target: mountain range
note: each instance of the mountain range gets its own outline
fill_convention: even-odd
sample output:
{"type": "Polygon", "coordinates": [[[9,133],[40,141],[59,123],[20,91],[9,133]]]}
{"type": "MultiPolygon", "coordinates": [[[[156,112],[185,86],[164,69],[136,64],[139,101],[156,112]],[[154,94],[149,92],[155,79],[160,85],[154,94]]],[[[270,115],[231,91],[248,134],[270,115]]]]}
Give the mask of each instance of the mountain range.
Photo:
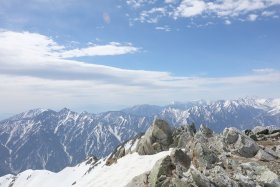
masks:
{"type": "Polygon", "coordinates": [[[280,128],[274,127],[266,127],[260,126],[253,129],[247,129],[244,133],[236,128],[225,128],[222,133],[215,133],[209,128],[202,124],[198,130],[194,125],[184,125],[177,128],[173,128],[164,120],[156,119],[144,134],[138,136],[117,146],[111,154],[101,159],[92,156],[73,167],[67,167],[56,173],[46,170],[26,170],[16,175],[10,174],[0,177],[0,187],[20,187],[24,186],[33,187],[48,187],[52,186],[67,187],[139,187],[231,187],[254,187],[258,186],[273,187],[280,187],[280,128]]]}
{"type": "Polygon", "coordinates": [[[11,117],[0,122],[0,176],[11,173],[15,174],[28,169],[44,169],[56,172],[61,170],[67,166],[73,166],[79,163],[88,157],[94,155],[99,158],[105,157],[118,145],[135,136],[146,131],[155,118],[163,119],[176,127],[186,124],[194,123],[197,127],[201,124],[205,124],[217,132],[221,131],[226,127],[237,127],[241,129],[253,128],[258,125],[269,125],[280,126],[280,99],[264,99],[242,98],[235,100],[222,100],[210,102],[198,101],[183,103],[175,102],[165,106],[143,105],[139,105],[124,109],[120,111],[111,111],[98,114],[93,114],[85,112],[78,113],[65,108],[57,112],[49,109],[34,109],[11,117]]]}

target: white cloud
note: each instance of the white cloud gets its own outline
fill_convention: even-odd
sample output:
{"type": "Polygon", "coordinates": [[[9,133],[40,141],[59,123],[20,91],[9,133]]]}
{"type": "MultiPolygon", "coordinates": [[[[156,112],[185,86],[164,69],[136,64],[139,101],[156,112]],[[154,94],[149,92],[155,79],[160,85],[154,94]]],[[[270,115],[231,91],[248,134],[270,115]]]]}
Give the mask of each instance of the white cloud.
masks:
{"type": "Polygon", "coordinates": [[[153,4],[157,1],[155,0],[126,0],[126,2],[128,5],[133,7],[134,8],[138,8],[147,4],[153,4]]]}
{"type": "Polygon", "coordinates": [[[76,49],[64,51],[60,53],[60,56],[63,58],[77,57],[88,56],[105,56],[122,55],[126,54],[133,53],[137,52],[139,49],[130,45],[123,45],[119,43],[112,42],[112,43],[105,45],[98,45],[80,49],[76,49]]]}
{"type": "Polygon", "coordinates": [[[199,15],[203,13],[206,9],[206,3],[202,0],[183,0],[177,9],[175,10],[174,15],[176,17],[191,17],[199,15]]]}
{"type": "Polygon", "coordinates": [[[277,13],[274,11],[263,11],[261,15],[264,16],[268,17],[273,16],[277,13]]]}
{"type": "MultiPolygon", "coordinates": [[[[67,51],[63,45],[60,45],[50,38],[41,34],[26,32],[0,31],[0,99],[1,107],[0,112],[14,112],[15,108],[21,111],[29,108],[38,107],[57,108],[67,106],[73,108],[84,108],[90,103],[100,106],[116,107],[122,105],[128,105],[144,103],[162,104],[175,100],[198,99],[203,98],[207,99],[220,98],[225,95],[229,97],[232,96],[248,95],[253,92],[263,94],[279,93],[280,72],[276,70],[272,71],[267,71],[270,69],[259,70],[255,70],[247,75],[242,76],[224,77],[207,77],[175,76],[168,72],[124,69],[101,65],[93,64],[89,64],[79,61],[64,59],[62,51],[67,51]],[[269,85],[268,91],[263,89],[265,85],[269,85]]],[[[77,51],[69,53],[68,56],[94,55],[100,52],[85,52],[83,48],[77,51]]],[[[119,43],[111,43],[110,46],[119,46],[119,43]]]]}
{"type": "Polygon", "coordinates": [[[253,72],[260,73],[269,73],[278,72],[274,69],[270,68],[265,68],[261,69],[253,69],[253,72]]]}
{"type": "Polygon", "coordinates": [[[171,30],[171,28],[169,26],[165,25],[163,26],[159,26],[154,28],[157,30],[162,30],[160,31],[170,32],[171,30]]]}
{"type": "Polygon", "coordinates": [[[166,15],[167,11],[165,8],[161,8],[162,7],[158,8],[153,8],[149,10],[145,10],[141,12],[139,18],[134,19],[143,23],[145,22],[150,23],[157,23],[160,18],[166,15]]]}
{"type": "MultiPolygon", "coordinates": [[[[165,17],[171,17],[176,19],[181,18],[189,18],[196,17],[200,16],[204,18],[216,18],[227,19],[229,18],[237,20],[241,17],[244,18],[248,18],[248,16],[256,20],[256,16],[249,16],[252,15],[257,15],[261,14],[264,16],[274,16],[279,12],[269,10],[267,9],[275,8],[280,5],[280,0],[216,0],[212,1],[204,0],[184,0],[180,1],[166,0],[161,5],[157,4],[158,7],[165,9],[165,13],[163,14],[160,12],[156,12],[153,14],[148,14],[140,19],[136,19],[136,21],[147,22],[145,21],[153,18],[157,18],[156,24],[160,18],[165,17]],[[162,15],[158,18],[157,15],[162,15]]],[[[148,7],[151,9],[147,2],[141,0],[141,7],[148,7]]],[[[141,9],[140,16],[141,18],[142,13],[148,11],[141,9]]],[[[249,21],[254,21],[251,19],[246,19],[249,21]]]]}
{"type": "Polygon", "coordinates": [[[255,14],[252,14],[248,15],[247,19],[250,21],[256,21],[258,17],[259,16],[255,14]]]}
{"type": "Polygon", "coordinates": [[[52,39],[42,35],[34,33],[24,32],[21,33],[8,31],[2,31],[0,34],[1,49],[0,53],[4,58],[7,54],[11,53],[15,53],[23,59],[28,59],[27,61],[33,58],[31,57],[38,58],[44,57],[65,58],[77,57],[88,56],[102,56],[121,55],[133,53],[137,52],[139,49],[135,47],[130,44],[126,44],[124,45],[116,42],[112,42],[108,44],[104,45],[98,45],[90,46],[85,48],[68,50],[63,46],[58,44],[52,39]]]}
{"type": "Polygon", "coordinates": [[[229,20],[225,20],[225,24],[228,25],[232,24],[231,23],[231,21],[229,20]]]}
{"type": "Polygon", "coordinates": [[[175,0],[165,0],[165,3],[169,4],[170,3],[175,3],[177,1],[175,0]]]}

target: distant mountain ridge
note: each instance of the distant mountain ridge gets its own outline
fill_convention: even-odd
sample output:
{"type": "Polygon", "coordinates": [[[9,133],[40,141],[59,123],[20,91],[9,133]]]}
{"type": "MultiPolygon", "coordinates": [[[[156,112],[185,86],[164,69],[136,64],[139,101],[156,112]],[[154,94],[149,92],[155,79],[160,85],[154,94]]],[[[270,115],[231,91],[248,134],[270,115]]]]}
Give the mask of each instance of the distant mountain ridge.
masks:
{"type": "Polygon", "coordinates": [[[206,124],[216,131],[220,131],[229,126],[241,128],[242,129],[251,128],[258,125],[271,125],[280,126],[280,99],[265,99],[244,98],[235,100],[222,100],[211,102],[199,101],[183,103],[173,103],[166,106],[144,105],[139,105],[119,111],[113,111],[96,114],[84,112],[80,114],[65,108],[57,112],[49,109],[35,109],[14,116],[5,120],[0,121],[0,176],[9,173],[18,173],[27,169],[45,169],[53,171],[58,171],[67,166],[73,166],[93,154],[98,157],[102,157],[108,154],[119,144],[137,135],[138,133],[145,132],[152,122],[154,118],[161,118],[176,126],[184,124],[189,124],[193,122],[197,125],[206,124]]]}

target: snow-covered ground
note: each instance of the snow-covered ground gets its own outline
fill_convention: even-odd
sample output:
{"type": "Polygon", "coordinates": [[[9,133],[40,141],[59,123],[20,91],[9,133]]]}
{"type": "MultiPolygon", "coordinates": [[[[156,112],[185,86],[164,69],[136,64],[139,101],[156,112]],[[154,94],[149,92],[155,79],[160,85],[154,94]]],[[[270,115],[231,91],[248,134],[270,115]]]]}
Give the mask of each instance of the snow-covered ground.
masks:
{"type": "Polygon", "coordinates": [[[157,160],[161,159],[165,156],[170,154],[170,151],[165,151],[154,155],[140,155],[136,153],[129,154],[122,158],[118,159],[117,163],[113,164],[110,166],[105,166],[105,160],[100,161],[100,164],[96,165],[90,172],[87,172],[92,165],[88,164],[84,162],[74,167],[68,167],[58,173],[54,173],[46,170],[27,170],[21,173],[16,176],[11,175],[7,175],[0,178],[0,187],[9,187],[9,185],[13,183],[13,187],[50,187],[55,186],[64,187],[68,187],[72,186],[77,187],[123,187],[131,181],[134,177],[152,169],[157,160]]]}

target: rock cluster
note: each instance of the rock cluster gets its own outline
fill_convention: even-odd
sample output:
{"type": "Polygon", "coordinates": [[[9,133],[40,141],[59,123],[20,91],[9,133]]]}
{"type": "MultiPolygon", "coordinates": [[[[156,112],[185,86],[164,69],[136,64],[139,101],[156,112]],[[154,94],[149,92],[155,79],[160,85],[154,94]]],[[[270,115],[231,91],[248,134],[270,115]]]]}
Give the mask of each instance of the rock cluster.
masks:
{"type": "Polygon", "coordinates": [[[262,186],[275,187],[280,186],[280,154],[280,142],[277,135],[278,131],[271,132],[263,131],[255,132],[251,130],[247,130],[243,132],[235,128],[227,128],[220,134],[216,134],[203,124],[197,132],[194,125],[183,126],[178,129],[171,129],[166,122],[159,120],[155,120],[153,124],[137,144],[135,151],[142,155],[151,154],[155,154],[158,152],[172,148],[171,154],[159,160],[153,167],[151,171],[135,177],[127,186],[128,187],[184,187],[252,187],[262,186]]]}

